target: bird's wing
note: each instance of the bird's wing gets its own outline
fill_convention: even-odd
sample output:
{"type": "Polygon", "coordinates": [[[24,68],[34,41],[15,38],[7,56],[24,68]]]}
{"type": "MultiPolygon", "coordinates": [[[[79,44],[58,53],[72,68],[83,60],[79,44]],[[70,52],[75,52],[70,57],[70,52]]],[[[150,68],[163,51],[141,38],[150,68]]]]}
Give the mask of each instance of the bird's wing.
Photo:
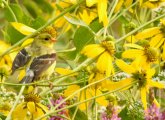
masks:
{"type": "Polygon", "coordinates": [[[51,53],[53,54],[48,54],[44,55],[34,58],[32,62],[28,71],[26,72],[30,71],[29,72],[29,74],[27,73],[27,74],[23,79],[21,82],[22,83],[29,83],[36,79],[45,71],[55,62],[56,58],[56,53],[51,53]]]}
{"type": "Polygon", "coordinates": [[[16,70],[20,68],[23,67],[29,62],[31,57],[25,49],[22,49],[16,56],[13,62],[12,67],[12,75],[15,71],[16,70]]]}

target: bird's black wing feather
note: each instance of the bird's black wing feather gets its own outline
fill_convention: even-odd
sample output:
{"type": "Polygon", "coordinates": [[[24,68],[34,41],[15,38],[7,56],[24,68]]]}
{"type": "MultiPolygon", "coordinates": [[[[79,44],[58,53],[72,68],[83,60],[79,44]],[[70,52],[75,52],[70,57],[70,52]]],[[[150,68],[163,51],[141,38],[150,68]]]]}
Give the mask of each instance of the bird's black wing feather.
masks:
{"type": "Polygon", "coordinates": [[[13,62],[12,67],[12,75],[15,71],[16,70],[22,67],[30,61],[31,56],[29,56],[28,52],[24,49],[22,49],[16,56],[13,62]]]}
{"type": "Polygon", "coordinates": [[[29,83],[35,80],[36,78],[37,80],[39,76],[46,70],[55,62],[56,58],[56,54],[54,53],[50,54],[43,55],[35,58],[34,59],[31,64],[29,70],[29,72],[32,72],[33,70],[33,75],[32,73],[28,75],[25,76],[21,82],[22,84],[25,80],[25,83],[29,83]],[[26,79],[29,78],[31,79],[26,79]]]}

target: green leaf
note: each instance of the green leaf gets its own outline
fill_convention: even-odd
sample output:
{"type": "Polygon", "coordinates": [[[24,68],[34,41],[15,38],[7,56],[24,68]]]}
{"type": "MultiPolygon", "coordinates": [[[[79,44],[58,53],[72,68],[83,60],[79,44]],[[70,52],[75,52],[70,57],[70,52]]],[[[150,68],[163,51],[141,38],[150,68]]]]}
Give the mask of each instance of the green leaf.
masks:
{"type": "MultiPolygon", "coordinates": [[[[15,4],[11,4],[9,5],[12,10],[14,13],[19,23],[20,22],[22,21],[23,14],[22,10],[19,5],[15,4]]],[[[5,16],[6,20],[8,20],[10,22],[14,22],[15,21],[12,14],[9,9],[10,8],[5,7],[5,16]]]]}
{"type": "Polygon", "coordinates": [[[31,1],[27,0],[24,0],[23,3],[23,4],[26,8],[29,13],[33,18],[38,18],[36,17],[42,15],[42,11],[34,1],[30,0],[31,1]]]}
{"type": "Polygon", "coordinates": [[[14,44],[20,40],[24,37],[26,36],[23,35],[15,29],[14,29],[10,24],[6,26],[4,33],[5,40],[6,40],[12,44],[14,44]]]}
{"type": "MultiPolygon", "coordinates": [[[[75,117],[74,120],[88,120],[88,119],[85,113],[81,111],[78,109],[75,117]]],[[[76,109],[76,107],[73,107],[69,109],[69,113],[72,118],[76,109]]]]}
{"type": "Polygon", "coordinates": [[[94,43],[94,35],[90,32],[88,28],[82,26],[78,28],[74,35],[73,41],[77,51],[80,52],[85,45],[94,43]]]}
{"type": "Polygon", "coordinates": [[[48,13],[51,14],[52,13],[54,9],[53,8],[49,3],[48,0],[35,0],[35,1],[39,8],[41,8],[44,13],[48,13]]]}
{"type": "Polygon", "coordinates": [[[123,109],[122,110],[119,115],[122,119],[123,120],[131,120],[131,119],[128,114],[128,108],[126,107],[123,109]]]}
{"type": "Polygon", "coordinates": [[[103,29],[103,24],[98,21],[100,20],[96,19],[90,24],[90,27],[94,32],[98,32],[102,27],[103,29]]]}
{"type": "Polygon", "coordinates": [[[72,24],[77,25],[88,27],[83,21],[73,16],[71,17],[64,16],[65,19],[72,24]]]}
{"type": "Polygon", "coordinates": [[[31,27],[35,29],[37,29],[44,25],[46,22],[44,19],[39,16],[33,21],[32,20],[32,24],[31,27]]]}

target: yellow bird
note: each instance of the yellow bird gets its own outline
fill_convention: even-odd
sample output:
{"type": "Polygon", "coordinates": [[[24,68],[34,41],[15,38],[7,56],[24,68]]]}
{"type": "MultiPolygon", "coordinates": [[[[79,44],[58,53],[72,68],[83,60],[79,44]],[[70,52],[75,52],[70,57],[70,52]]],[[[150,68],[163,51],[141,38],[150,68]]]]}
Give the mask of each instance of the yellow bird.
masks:
{"type": "Polygon", "coordinates": [[[12,67],[12,74],[16,71],[22,69],[22,68],[26,68],[26,73],[22,80],[21,79],[20,83],[30,83],[36,80],[38,80],[42,78],[46,78],[48,79],[53,72],[56,64],[56,53],[53,47],[54,46],[54,42],[56,42],[55,36],[56,37],[55,33],[56,33],[53,27],[49,27],[45,30],[44,30],[40,33],[34,37],[34,40],[31,45],[22,49],[16,56],[13,62],[12,67]]]}

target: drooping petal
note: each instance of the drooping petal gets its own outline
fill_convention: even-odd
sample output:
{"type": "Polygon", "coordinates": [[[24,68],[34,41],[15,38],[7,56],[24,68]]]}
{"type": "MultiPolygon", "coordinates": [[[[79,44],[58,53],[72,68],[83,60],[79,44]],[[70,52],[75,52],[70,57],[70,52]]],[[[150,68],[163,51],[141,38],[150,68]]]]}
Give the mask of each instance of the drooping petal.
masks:
{"type": "Polygon", "coordinates": [[[150,86],[160,88],[165,88],[165,85],[162,83],[154,81],[150,81],[150,86]]]}
{"type": "MultiPolygon", "coordinates": [[[[70,85],[64,92],[64,96],[67,97],[76,91],[80,89],[80,86],[76,85],[70,85]]],[[[76,96],[78,96],[77,94],[76,96]]]]}
{"type": "Polygon", "coordinates": [[[119,0],[114,10],[115,13],[119,11],[123,4],[124,0],[119,0]]]}
{"type": "Polygon", "coordinates": [[[26,104],[24,101],[23,103],[22,103],[18,105],[17,106],[13,112],[12,115],[12,119],[15,120],[26,120],[27,116],[27,111],[28,111],[26,107],[25,108],[26,104]],[[21,112],[21,113],[20,114],[20,112],[21,112]]]}
{"type": "MultiPolygon", "coordinates": [[[[86,100],[86,99],[90,99],[92,96],[93,98],[91,89],[86,89],[82,91],[81,92],[78,97],[79,97],[79,100],[80,102],[86,100]]],[[[83,103],[79,105],[79,107],[81,110],[85,110],[88,106],[89,105],[89,101],[84,103],[83,103]]]]}
{"type": "Polygon", "coordinates": [[[163,34],[158,34],[153,37],[151,39],[150,43],[149,43],[151,47],[154,47],[159,48],[160,46],[164,41],[165,40],[161,38],[163,38],[163,34]]]}
{"type": "Polygon", "coordinates": [[[129,74],[134,73],[137,71],[130,65],[129,65],[122,60],[118,59],[116,61],[116,65],[123,71],[129,74]]]}
{"type": "Polygon", "coordinates": [[[103,88],[108,90],[111,91],[116,91],[114,90],[121,91],[129,89],[133,84],[134,80],[135,79],[129,78],[125,78],[127,79],[121,80],[118,82],[114,82],[107,80],[106,81],[106,82],[102,84],[102,86],[103,88]]]}
{"type": "Polygon", "coordinates": [[[104,52],[98,59],[96,66],[97,66],[97,69],[104,73],[105,72],[107,76],[108,76],[112,75],[110,74],[113,73],[113,69],[112,58],[108,52],[104,52]]]}
{"type": "Polygon", "coordinates": [[[38,108],[39,106],[44,112],[48,112],[48,107],[45,106],[40,103],[36,103],[38,108]]]}
{"type": "Polygon", "coordinates": [[[28,102],[27,105],[27,107],[30,112],[30,113],[34,113],[36,111],[36,107],[34,102],[28,102]]]}
{"type": "Polygon", "coordinates": [[[108,21],[107,12],[107,2],[109,1],[105,0],[98,0],[98,5],[97,3],[98,9],[99,22],[103,22],[104,27],[108,25],[108,21]]]}
{"type": "Polygon", "coordinates": [[[122,57],[124,58],[128,58],[132,59],[143,55],[143,51],[141,50],[134,49],[130,49],[128,50],[127,50],[122,53],[122,57]]]}
{"type": "Polygon", "coordinates": [[[147,102],[146,89],[145,87],[144,87],[140,89],[141,96],[141,100],[144,108],[146,111],[147,107],[147,102]]]}
{"type": "Polygon", "coordinates": [[[75,72],[72,70],[64,68],[56,68],[55,70],[58,74],[65,75],[74,76],[78,74],[79,73],[75,72]]]}
{"type": "Polygon", "coordinates": [[[17,30],[21,33],[25,35],[29,35],[36,31],[36,30],[32,28],[21,23],[15,22],[11,22],[11,25],[17,30]]]}
{"type": "Polygon", "coordinates": [[[104,51],[106,50],[104,48],[97,44],[91,44],[86,46],[85,46],[83,50],[82,49],[81,53],[87,56],[88,57],[89,57],[93,58],[99,55],[104,51]]]}
{"type": "MultiPolygon", "coordinates": [[[[34,120],[37,118],[38,118],[44,115],[44,111],[43,113],[42,109],[38,108],[36,108],[36,110],[32,115],[34,120]]],[[[45,118],[41,119],[44,120],[48,120],[45,118]]]]}
{"type": "MultiPolygon", "coordinates": [[[[99,98],[96,98],[96,102],[99,103],[100,105],[102,105],[102,106],[107,106],[108,105],[108,101],[106,100],[105,96],[99,97],[99,98]]],[[[95,91],[93,91],[93,95],[92,96],[98,96],[98,95],[101,95],[103,93],[101,91],[97,89],[96,92],[95,91]],[[95,93],[97,93],[95,94],[95,93]]]]}
{"type": "Polygon", "coordinates": [[[160,27],[152,27],[154,28],[150,28],[146,29],[139,33],[135,35],[135,38],[138,39],[142,39],[149,38],[157,34],[161,33],[160,27]]]}

